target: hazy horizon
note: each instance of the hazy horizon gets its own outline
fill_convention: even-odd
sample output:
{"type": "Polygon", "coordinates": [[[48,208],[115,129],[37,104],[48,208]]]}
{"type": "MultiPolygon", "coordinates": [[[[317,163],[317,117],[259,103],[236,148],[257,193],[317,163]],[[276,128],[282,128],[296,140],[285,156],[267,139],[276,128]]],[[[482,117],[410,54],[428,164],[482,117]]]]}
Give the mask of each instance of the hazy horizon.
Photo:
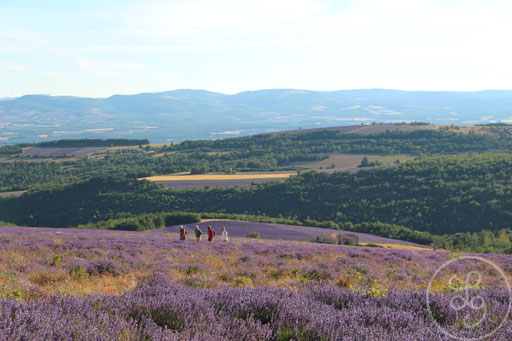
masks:
{"type": "Polygon", "coordinates": [[[287,90],[294,91],[317,92],[359,91],[372,90],[398,91],[409,92],[437,92],[472,93],[492,91],[512,91],[512,89],[495,89],[491,88],[487,89],[471,90],[417,90],[413,89],[409,90],[388,88],[352,88],[328,90],[307,89],[295,88],[267,88],[248,90],[241,90],[233,92],[225,92],[199,88],[177,88],[158,91],[145,91],[130,93],[114,93],[104,96],[85,96],[69,94],[38,93],[27,93],[11,97],[10,96],[4,97],[0,97],[0,99],[14,99],[26,96],[40,96],[63,97],[79,97],[88,98],[105,99],[114,96],[128,96],[142,94],[153,94],[178,91],[203,91],[225,95],[235,95],[247,92],[268,91],[280,91],[287,90]]]}
{"type": "Polygon", "coordinates": [[[44,94],[102,98],[115,94],[134,94],[144,92],[161,92],[170,89],[201,89],[228,94],[261,89],[317,89],[321,91],[375,88],[429,91],[469,91],[510,88],[512,48],[507,42],[512,28],[512,3],[502,0],[487,2],[478,1],[400,0],[383,1],[285,0],[280,1],[206,0],[107,1],[92,0],[85,3],[73,3],[58,1],[22,1],[4,0],[0,6],[0,73],[0,97],[18,97],[25,94],[44,94]]]}

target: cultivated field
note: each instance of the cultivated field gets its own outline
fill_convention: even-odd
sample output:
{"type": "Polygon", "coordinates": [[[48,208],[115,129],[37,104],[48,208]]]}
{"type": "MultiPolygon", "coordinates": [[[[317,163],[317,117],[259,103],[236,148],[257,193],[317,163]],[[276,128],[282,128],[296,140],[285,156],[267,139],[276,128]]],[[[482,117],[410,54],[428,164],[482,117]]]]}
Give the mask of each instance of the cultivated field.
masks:
{"type": "Polygon", "coordinates": [[[296,172],[289,172],[285,173],[281,172],[272,173],[271,171],[266,173],[237,174],[209,174],[187,175],[161,175],[149,177],[141,178],[142,179],[152,181],[197,181],[220,180],[240,180],[263,179],[282,179],[287,178],[292,175],[296,175],[296,172]]]}
{"type": "Polygon", "coordinates": [[[21,156],[38,156],[47,157],[70,156],[82,156],[89,155],[103,150],[109,147],[60,147],[56,148],[50,147],[26,147],[22,152],[21,156]]]}
{"type": "MultiPolygon", "coordinates": [[[[492,332],[492,340],[506,341],[512,339],[512,322],[507,317],[508,294],[500,284],[500,273],[475,266],[462,259],[463,254],[440,252],[323,245],[311,243],[234,238],[229,242],[214,241],[197,243],[193,240],[178,241],[175,234],[160,233],[5,227],[1,228],[0,276],[0,340],[308,340],[448,340],[442,329],[469,339],[492,332]],[[464,298],[461,294],[480,299],[472,303],[486,303],[484,319],[468,305],[454,311],[454,304],[464,298]],[[462,281],[473,270],[479,270],[482,275],[477,286],[468,288],[462,281]],[[431,282],[432,276],[448,261],[458,261],[457,266],[431,282]],[[503,326],[498,328],[504,315],[503,326]]],[[[485,255],[486,259],[503,268],[509,278],[512,261],[512,256],[485,255]]]]}
{"type": "MultiPolygon", "coordinates": [[[[249,233],[254,232],[259,233],[262,239],[297,241],[310,241],[315,237],[324,234],[351,233],[358,236],[361,243],[370,243],[380,245],[386,245],[386,247],[404,246],[409,246],[424,249],[424,250],[431,249],[430,247],[409,242],[380,237],[368,234],[336,230],[314,227],[264,223],[223,220],[210,220],[196,224],[187,224],[184,226],[192,236],[194,228],[197,224],[201,228],[203,232],[207,232],[207,226],[211,226],[220,237],[221,229],[224,226],[228,230],[230,235],[234,237],[246,237],[249,233]]],[[[153,231],[155,233],[178,233],[180,226],[173,226],[162,229],[153,231]]]]}
{"type": "Polygon", "coordinates": [[[226,174],[204,174],[192,175],[188,174],[168,175],[164,175],[142,178],[143,179],[160,183],[169,188],[184,189],[201,189],[207,186],[210,187],[221,187],[225,188],[234,187],[245,187],[253,184],[284,180],[292,175],[296,175],[296,172],[264,172],[260,173],[226,174]]]}

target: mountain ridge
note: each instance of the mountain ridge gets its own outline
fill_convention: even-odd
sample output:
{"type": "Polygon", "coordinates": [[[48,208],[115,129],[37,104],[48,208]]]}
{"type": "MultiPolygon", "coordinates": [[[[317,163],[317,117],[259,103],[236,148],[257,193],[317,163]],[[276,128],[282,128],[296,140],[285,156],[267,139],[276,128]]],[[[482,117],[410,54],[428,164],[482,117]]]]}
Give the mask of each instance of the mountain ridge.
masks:
{"type": "Polygon", "coordinates": [[[152,143],[164,143],[188,140],[217,138],[249,135],[274,131],[358,124],[422,121],[438,124],[472,125],[482,123],[512,123],[512,90],[486,90],[469,92],[457,91],[409,91],[376,88],[347,90],[323,91],[296,89],[266,89],[227,94],[198,89],[182,89],[152,93],[148,92],[130,95],[114,95],[104,98],[68,96],[28,95],[0,101],[0,144],[43,141],[51,139],[70,138],[149,138],[152,143]]]}

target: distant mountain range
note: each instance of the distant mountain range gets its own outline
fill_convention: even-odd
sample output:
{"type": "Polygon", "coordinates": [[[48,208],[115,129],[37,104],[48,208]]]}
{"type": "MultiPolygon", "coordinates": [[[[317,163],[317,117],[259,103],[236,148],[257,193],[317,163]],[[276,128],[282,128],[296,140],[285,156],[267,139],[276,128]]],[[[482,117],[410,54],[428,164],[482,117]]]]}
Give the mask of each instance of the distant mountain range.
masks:
{"type": "Polygon", "coordinates": [[[493,90],[473,92],[439,92],[374,89],[331,91],[314,91],[286,89],[241,92],[234,95],[229,95],[201,90],[179,90],[156,93],[144,93],[133,95],[116,95],[106,98],[87,98],[66,96],[28,95],[13,99],[1,99],[0,104],[0,144],[41,141],[66,138],[149,138],[152,143],[166,143],[194,139],[206,139],[239,136],[270,131],[383,122],[420,121],[441,124],[471,125],[479,123],[500,122],[512,123],[512,90],[493,90]]]}

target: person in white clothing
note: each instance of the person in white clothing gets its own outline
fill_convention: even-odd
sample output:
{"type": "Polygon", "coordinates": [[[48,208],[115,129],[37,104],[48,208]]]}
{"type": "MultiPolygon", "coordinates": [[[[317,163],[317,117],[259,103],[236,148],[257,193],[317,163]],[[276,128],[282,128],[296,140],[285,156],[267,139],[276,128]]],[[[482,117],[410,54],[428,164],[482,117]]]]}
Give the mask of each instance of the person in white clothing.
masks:
{"type": "Polygon", "coordinates": [[[226,231],[225,227],[222,227],[222,232],[221,239],[226,242],[229,241],[229,236],[227,230],[226,231]]]}

